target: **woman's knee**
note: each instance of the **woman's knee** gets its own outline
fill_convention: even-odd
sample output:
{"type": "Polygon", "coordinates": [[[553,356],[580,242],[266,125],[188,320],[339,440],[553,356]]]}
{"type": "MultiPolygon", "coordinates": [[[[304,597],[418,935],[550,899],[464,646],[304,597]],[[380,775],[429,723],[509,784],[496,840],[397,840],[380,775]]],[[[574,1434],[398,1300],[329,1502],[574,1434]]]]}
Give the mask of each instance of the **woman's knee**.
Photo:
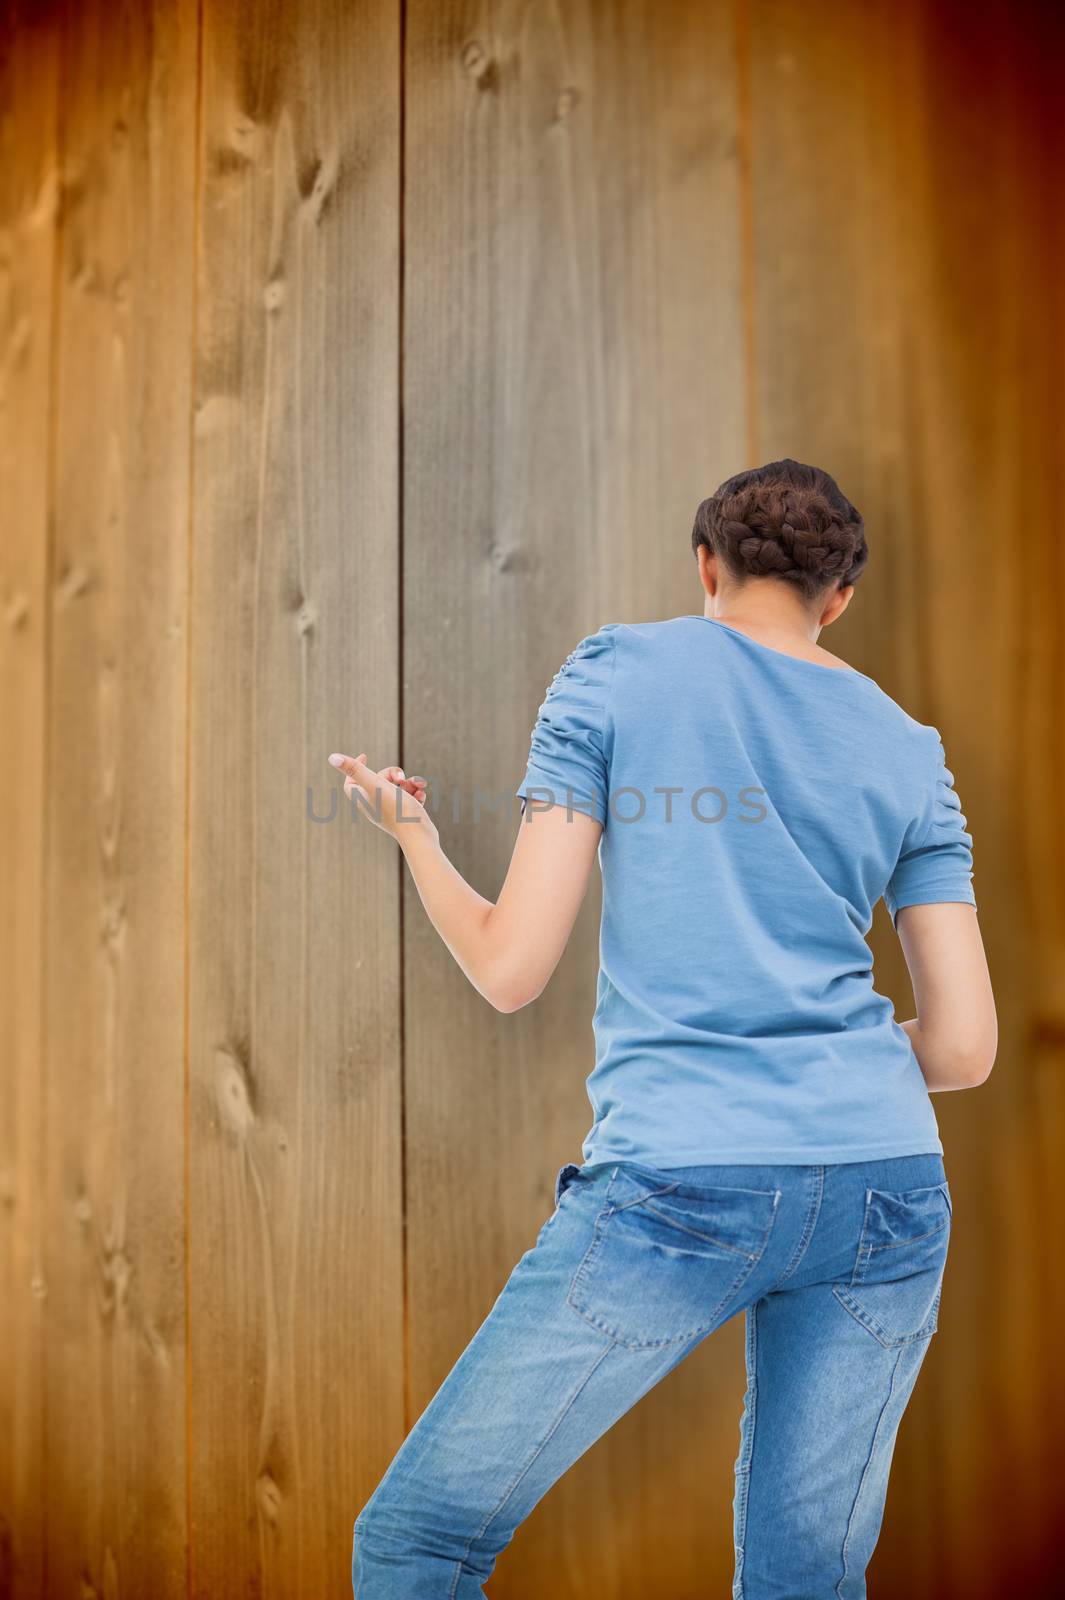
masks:
{"type": "Polygon", "coordinates": [[[353,1534],[352,1577],[355,1600],[438,1600],[471,1600],[484,1594],[481,1586],[492,1573],[497,1551],[481,1549],[465,1529],[453,1525],[439,1512],[372,1498],[355,1519],[353,1534]]]}

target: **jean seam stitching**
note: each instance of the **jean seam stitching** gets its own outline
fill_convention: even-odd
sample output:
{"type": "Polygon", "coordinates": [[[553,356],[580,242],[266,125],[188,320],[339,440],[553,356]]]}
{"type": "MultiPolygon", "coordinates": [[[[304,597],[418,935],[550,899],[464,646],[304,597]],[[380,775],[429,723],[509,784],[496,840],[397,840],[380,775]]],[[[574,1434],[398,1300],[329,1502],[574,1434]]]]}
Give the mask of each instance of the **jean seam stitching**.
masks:
{"type": "Polygon", "coordinates": [[[615,1212],[645,1203],[649,1199],[670,1192],[677,1187],[679,1180],[672,1184],[651,1191],[636,1198],[612,1207],[615,1212]]]}
{"type": "Polygon", "coordinates": [[[934,1301],[924,1324],[916,1330],[902,1335],[891,1334],[879,1320],[866,1309],[858,1298],[850,1293],[852,1287],[863,1288],[876,1287],[863,1283],[848,1285],[834,1284],[831,1289],[842,1307],[886,1349],[892,1349],[930,1339],[937,1330],[945,1266],[945,1262],[934,1301]]]}
{"type": "Polygon", "coordinates": [[[550,1428],[535,1448],[519,1472],[480,1527],[470,1538],[456,1564],[455,1572],[448,1592],[450,1600],[454,1600],[459,1580],[473,1546],[486,1532],[551,1439],[579,1396],[602,1362],[614,1346],[609,1343],[597,1356],[591,1367],[581,1380],[561,1410],[550,1428]]]}
{"type": "Polygon", "coordinates": [[[758,1259],[752,1253],[730,1244],[716,1237],[687,1226],[668,1216],[658,1208],[650,1204],[647,1209],[671,1227],[712,1244],[717,1248],[752,1261],[758,1259]]]}
{"type": "Polygon", "coordinates": [[[899,1350],[893,1364],[887,1394],[877,1419],[865,1465],[863,1469],[848,1518],[841,1551],[842,1572],[835,1591],[838,1600],[844,1600],[842,1589],[849,1575],[848,1564],[848,1553],[856,1515],[862,1493],[876,1450],[880,1432],[894,1393],[896,1378],[904,1347],[899,1350]]]}
{"type": "Polygon", "coordinates": [[[825,1170],[824,1164],[816,1168],[818,1178],[816,1192],[809,1207],[802,1235],[791,1260],[785,1270],[774,1286],[775,1290],[787,1281],[797,1269],[809,1246],[820,1213],[823,1197],[825,1170]]]}
{"type": "Polygon", "coordinates": [[[867,1189],[861,1231],[859,1237],[858,1248],[849,1283],[849,1287],[856,1287],[861,1284],[867,1263],[867,1259],[872,1249],[870,1238],[870,1216],[874,1193],[873,1189],[867,1189]]]}
{"type": "Polygon", "coordinates": [[[866,1266],[871,1255],[881,1251],[907,1247],[932,1237],[941,1232],[948,1226],[950,1219],[949,1217],[935,1227],[923,1233],[885,1244],[869,1244],[866,1253],[867,1257],[866,1266]]]}

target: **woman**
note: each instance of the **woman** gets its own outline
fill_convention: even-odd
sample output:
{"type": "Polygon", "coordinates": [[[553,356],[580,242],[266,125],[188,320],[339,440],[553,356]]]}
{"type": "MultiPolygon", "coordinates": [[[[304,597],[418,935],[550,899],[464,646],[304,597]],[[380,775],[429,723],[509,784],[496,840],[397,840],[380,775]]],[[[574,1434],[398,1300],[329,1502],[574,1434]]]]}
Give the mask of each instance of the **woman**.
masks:
{"type": "Polygon", "coordinates": [[[748,1379],[734,1498],[736,1600],[844,1600],[865,1595],[865,1570],[878,1536],[896,1431],[936,1324],[952,1209],[929,1092],[975,1087],[988,1076],[997,1046],[996,1016],[972,888],[971,842],[937,729],[914,720],[871,680],[818,645],[818,634],[844,612],[868,558],[862,518],[826,472],[786,459],[732,477],[699,507],[692,538],[705,599],[702,614],[599,628],[568,655],[541,705],[522,786],[523,818],[498,902],[482,899],[448,863],[424,804],[425,781],[341,755],[330,758],[402,849],[430,919],[473,985],[498,1009],[511,1012],[540,996],[565,947],[598,851],[604,890],[589,1129],[580,1165],[564,1164],[555,1183],[555,1208],[354,1523],[353,1578],[357,1600],[474,1600],[519,1524],[567,1467],[718,1325],[745,1311],[748,1379]],[[911,974],[918,1016],[900,1024],[873,984],[866,934],[883,895],[911,974]]]}

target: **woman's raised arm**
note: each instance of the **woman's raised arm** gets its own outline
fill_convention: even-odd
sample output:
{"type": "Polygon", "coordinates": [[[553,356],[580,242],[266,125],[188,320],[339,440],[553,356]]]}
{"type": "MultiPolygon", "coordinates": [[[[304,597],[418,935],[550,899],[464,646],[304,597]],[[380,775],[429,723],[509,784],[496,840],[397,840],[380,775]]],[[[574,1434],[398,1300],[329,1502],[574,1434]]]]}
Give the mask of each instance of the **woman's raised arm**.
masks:
{"type": "Polygon", "coordinates": [[[596,818],[561,804],[547,805],[530,801],[519,826],[507,873],[497,901],[487,900],[469,885],[443,852],[436,826],[424,805],[424,786],[392,766],[375,772],[362,758],[339,756],[329,758],[345,775],[345,794],[358,790],[367,801],[366,816],[398,841],[428,916],[470,983],[499,1011],[511,1013],[539,997],[561,957],[586,892],[603,827],[596,818]]]}

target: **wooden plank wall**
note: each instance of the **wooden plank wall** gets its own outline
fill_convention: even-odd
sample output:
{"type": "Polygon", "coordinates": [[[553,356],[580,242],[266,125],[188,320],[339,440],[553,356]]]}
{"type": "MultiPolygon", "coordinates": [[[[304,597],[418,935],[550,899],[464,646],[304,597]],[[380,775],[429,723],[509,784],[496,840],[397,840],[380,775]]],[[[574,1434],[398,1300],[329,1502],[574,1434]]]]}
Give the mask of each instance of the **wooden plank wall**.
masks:
{"type": "Polygon", "coordinates": [[[398,745],[398,186],[399,36],[397,8],[387,3],[264,5],[258,0],[206,0],[204,27],[191,631],[189,1281],[191,1333],[191,1595],[349,1595],[352,1522],[403,1433],[403,1295],[401,1229],[398,864],[373,829],[355,827],[345,803],[328,824],[308,820],[307,790],[324,818],[336,789],[326,757],[335,748],[394,752],[398,745]]]}
{"type": "Polygon", "coordinates": [[[179,12],[160,3],[113,17],[105,7],[71,7],[64,24],[61,99],[63,204],[57,249],[53,524],[47,724],[44,1079],[46,1095],[44,1384],[47,1594],[130,1592],[152,1573],[162,1594],[179,1593],[185,1576],[185,1332],[182,1098],[186,546],[187,527],[196,35],[179,12]]]}
{"type": "MultiPolygon", "coordinates": [[[[434,775],[445,843],[483,893],[499,887],[517,820],[511,801],[544,685],[576,640],[599,624],[701,609],[688,540],[694,505],[730,470],[781,454],[825,461],[868,515],[875,558],[834,644],[943,735],[978,846],[977,892],[1002,1006],[1000,1068],[980,1095],[939,1098],[958,1222],[941,1330],[905,1424],[872,1586],[884,1600],[976,1600],[1048,1589],[1061,1508],[1058,1235],[1065,991],[1057,813],[1065,683],[1055,522],[1064,229],[1053,188],[1063,148],[1051,93],[1064,20],[1042,1],[571,0],[557,8],[506,0],[152,0],[146,4],[0,2],[0,507],[17,507],[0,547],[0,712],[11,781],[0,799],[0,1599],[347,1595],[352,1518],[551,1209],[551,1180],[587,1131],[597,892],[543,1002],[507,1018],[480,1002],[439,945],[385,840],[330,807],[329,750],[353,747],[434,775]]],[[[494,1597],[700,1595],[728,1587],[742,1360],[738,1326],[708,1341],[578,1462],[522,1527],[489,1588],[494,1597]]],[[[882,987],[909,1004],[898,946],[882,918],[873,932],[882,987]]]]}
{"type": "Polygon", "coordinates": [[[349,1593],[350,1525],[404,1431],[398,864],[341,811],[326,825],[334,782],[324,756],[353,736],[391,752],[397,746],[399,19],[395,5],[289,7],[170,1],[117,9],[98,1],[4,15],[5,153],[17,151],[2,196],[4,494],[18,497],[17,540],[3,551],[4,732],[24,782],[6,793],[4,931],[3,1316],[0,1595],[13,1597],[349,1593]]]}
{"type": "Polygon", "coordinates": [[[39,1174],[43,1157],[41,897],[44,862],[44,789],[46,724],[50,386],[53,354],[53,279],[57,204],[56,159],[59,41],[55,29],[22,27],[11,0],[0,9],[0,477],[5,505],[19,507],[0,540],[0,718],[8,777],[0,787],[0,1308],[0,1595],[13,1593],[17,1575],[25,1593],[40,1592],[43,1580],[43,1521],[42,1336],[44,1311],[43,1222],[39,1174]]]}

